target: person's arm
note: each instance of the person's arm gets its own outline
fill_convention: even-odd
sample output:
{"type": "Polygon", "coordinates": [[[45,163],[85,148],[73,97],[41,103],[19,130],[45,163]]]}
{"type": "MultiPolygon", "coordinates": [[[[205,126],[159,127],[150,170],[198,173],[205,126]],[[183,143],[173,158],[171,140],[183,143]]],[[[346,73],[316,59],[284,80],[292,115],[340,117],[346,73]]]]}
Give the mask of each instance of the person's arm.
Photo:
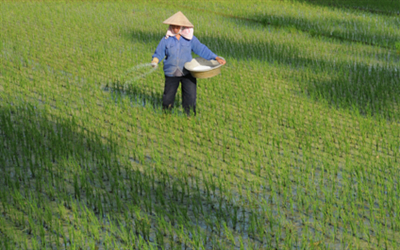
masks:
{"type": "Polygon", "coordinates": [[[226,61],[220,57],[216,57],[215,60],[216,60],[222,65],[226,64],[226,61]]]}
{"type": "Polygon", "coordinates": [[[162,38],[155,51],[152,57],[152,61],[151,63],[153,67],[156,67],[160,61],[161,62],[165,57],[165,43],[166,39],[164,38],[162,38]]]}
{"type": "Polygon", "coordinates": [[[192,51],[201,57],[202,57],[208,60],[217,60],[220,64],[224,65],[226,62],[226,61],[219,57],[211,51],[208,47],[203,44],[194,36],[193,35],[192,44],[192,51]]]}

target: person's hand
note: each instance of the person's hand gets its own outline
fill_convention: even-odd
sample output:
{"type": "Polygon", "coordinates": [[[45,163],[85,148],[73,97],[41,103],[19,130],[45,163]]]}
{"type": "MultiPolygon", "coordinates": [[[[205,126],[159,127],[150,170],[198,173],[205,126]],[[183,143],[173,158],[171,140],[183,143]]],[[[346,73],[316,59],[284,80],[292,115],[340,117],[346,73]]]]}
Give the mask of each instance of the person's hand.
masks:
{"type": "Polygon", "coordinates": [[[158,66],[159,59],[155,57],[154,57],[151,63],[152,67],[155,68],[158,66]]]}
{"type": "Polygon", "coordinates": [[[216,59],[218,62],[219,63],[222,65],[225,65],[226,63],[227,62],[223,59],[219,57],[216,57],[216,59]]]}

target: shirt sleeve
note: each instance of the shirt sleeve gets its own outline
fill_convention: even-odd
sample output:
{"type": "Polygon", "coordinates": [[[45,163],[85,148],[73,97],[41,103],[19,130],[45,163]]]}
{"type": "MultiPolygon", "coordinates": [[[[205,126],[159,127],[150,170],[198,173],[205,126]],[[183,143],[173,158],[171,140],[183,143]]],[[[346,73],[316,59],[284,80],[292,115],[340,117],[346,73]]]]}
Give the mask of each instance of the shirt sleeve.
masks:
{"type": "Polygon", "coordinates": [[[201,57],[207,60],[211,60],[216,58],[218,56],[212,52],[208,47],[203,44],[194,36],[193,35],[192,42],[192,51],[201,57]]]}
{"type": "Polygon", "coordinates": [[[166,39],[163,37],[159,43],[152,57],[153,58],[155,57],[159,59],[159,63],[160,62],[165,58],[166,52],[166,47],[165,43],[166,39]]]}

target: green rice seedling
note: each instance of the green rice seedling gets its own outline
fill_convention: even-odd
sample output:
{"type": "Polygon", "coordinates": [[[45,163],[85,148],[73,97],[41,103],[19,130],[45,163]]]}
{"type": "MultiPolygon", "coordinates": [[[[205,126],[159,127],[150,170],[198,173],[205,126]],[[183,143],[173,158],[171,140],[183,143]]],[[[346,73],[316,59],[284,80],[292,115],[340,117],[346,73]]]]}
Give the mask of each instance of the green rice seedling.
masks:
{"type": "Polygon", "coordinates": [[[396,42],[395,45],[397,52],[397,54],[400,54],[400,42],[396,42]]]}

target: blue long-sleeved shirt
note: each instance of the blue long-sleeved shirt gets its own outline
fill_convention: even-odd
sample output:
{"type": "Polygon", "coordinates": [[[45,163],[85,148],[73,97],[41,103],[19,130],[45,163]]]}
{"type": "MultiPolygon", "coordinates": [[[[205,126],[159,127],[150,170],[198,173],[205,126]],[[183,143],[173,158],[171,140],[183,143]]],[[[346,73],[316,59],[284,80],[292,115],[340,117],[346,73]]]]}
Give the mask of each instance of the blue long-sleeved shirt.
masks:
{"type": "Polygon", "coordinates": [[[163,70],[164,70],[165,75],[170,77],[177,76],[177,72],[183,74],[181,75],[185,75],[189,72],[184,68],[184,64],[191,61],[192,59],[191,53],[192,51],[198,55],[208,60],[216,59],[217,55],[212,52],[208,47],[201,43],[194,35],[190,41],[181,36],[179,40],[174,36],[166,39],[162,38],[155,51],[152,58],[157,57],[160,63],[165,57],[163,70]]]}

